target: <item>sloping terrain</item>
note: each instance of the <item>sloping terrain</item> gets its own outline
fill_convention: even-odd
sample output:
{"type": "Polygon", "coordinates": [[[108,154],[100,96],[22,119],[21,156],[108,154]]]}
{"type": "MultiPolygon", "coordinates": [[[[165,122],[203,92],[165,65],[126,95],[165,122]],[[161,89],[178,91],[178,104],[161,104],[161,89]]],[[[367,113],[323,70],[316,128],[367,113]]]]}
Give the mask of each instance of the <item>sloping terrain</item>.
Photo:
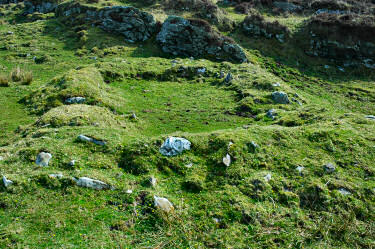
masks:
{"type": "Polygon", "coordinates": [[[339,1],[211,1],[207,0],[37,1],[0,1],[0,248],[375,248],[375,66],[374,6],[373,2],[339,1]],[[161,148],[172,138],[185,138],[184,150],[167,157],[161,148]],[[346,37],[346,30],[357,30],[346,37]]]}

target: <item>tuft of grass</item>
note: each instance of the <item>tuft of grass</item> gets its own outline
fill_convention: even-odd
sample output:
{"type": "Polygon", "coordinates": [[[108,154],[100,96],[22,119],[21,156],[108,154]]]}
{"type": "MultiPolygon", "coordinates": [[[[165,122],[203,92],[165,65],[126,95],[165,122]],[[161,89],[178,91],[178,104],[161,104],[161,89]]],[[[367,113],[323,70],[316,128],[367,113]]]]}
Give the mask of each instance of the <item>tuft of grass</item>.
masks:
{"type": "Polygon", "coordinates": [[[9,81],[9,80],[8,76],[1,74],[0,77],[0,87],[8,87],[10,86],[9,81]]]}
{"type": "Polygon", "coordinates": [[[33,75],[32,71],[28,71],[21,68],[21,67],[18,66],[12,70],[10,74],[10,79],[14,82],[19,82],[24,85],[29,85],[32,83],[33,79],[33,75]]]}

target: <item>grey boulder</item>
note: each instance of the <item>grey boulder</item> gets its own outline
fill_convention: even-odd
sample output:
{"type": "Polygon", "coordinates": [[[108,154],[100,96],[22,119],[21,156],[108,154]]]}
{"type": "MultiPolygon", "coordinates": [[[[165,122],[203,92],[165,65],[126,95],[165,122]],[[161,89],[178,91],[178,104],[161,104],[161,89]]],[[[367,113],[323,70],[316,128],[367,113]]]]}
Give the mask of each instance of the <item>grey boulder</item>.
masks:
{"type": "Polygon", "coordinates": [[[174,156],[178,155],[187,150],[190,150],[191,146],[191,142],[186,139],[177,137],[168,137],[161,147],[160,150],[159,150],[162,155],[167,156],[174,156]]]}
{"type": "Polygon", "coordinates": [[[50,153],[42,152],[40,153],[39,153],[36,159],[36,162],[35,162],[38,166],[47,167],[49,164],[50,159],[51,161],[52,155],[50,153]]]}
{"type": "Polygon", "coordinates": [[[271,96],[272,96],[273,101],[278,104],[289,104],[290,102],[290,101],[287,94],[281,91],[276,91],[278,92],[273,92],[271,96]]]}
{"type": "Polygon", "coordinates": [[[96,190],[100,190],[111,189],[111,187],[110,185],[98,180],[93,179],[86,177],[81,177],[78,179],[74,179],[77,185],[77,186],[94,189],[96,190]]]}

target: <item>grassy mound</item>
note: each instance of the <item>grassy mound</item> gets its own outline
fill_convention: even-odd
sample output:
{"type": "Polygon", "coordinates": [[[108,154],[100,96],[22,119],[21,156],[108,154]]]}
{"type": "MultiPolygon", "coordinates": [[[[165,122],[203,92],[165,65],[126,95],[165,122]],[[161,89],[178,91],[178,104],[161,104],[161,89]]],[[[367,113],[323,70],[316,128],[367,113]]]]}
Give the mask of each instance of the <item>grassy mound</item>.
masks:
{"type": "Polygon", "coordinates": [[[51,127],[74,126],[84,126],[111,127],[125,127],[124,117],[115,115],[107,109],[102,107],[77,104],[78,105],[60,106],[55,108],[49,111],[42,116],[38,122],[38,126],[46,126],[51,125],[51,127]],[[97,114],[100,113],[100,115],[97,114]]]}
{"type": "Polygon", "coordinates": [[[55,78],[45,86],[39,89],[23,99],[24,103],[29,106],[32,112],[39,113],[45,112],[55,107],[63,105],[67,99],[74,97],[82,97],[86,98],[85,103],[91,105],[98,105],[108,107],[114,110],[119,103],[120,100],[114,94],[110,94],[111,92],[110,88],[105,84],[101,75],[97,69],[91,67],[76,70],[72,70],[60,77],[55,78]]]}

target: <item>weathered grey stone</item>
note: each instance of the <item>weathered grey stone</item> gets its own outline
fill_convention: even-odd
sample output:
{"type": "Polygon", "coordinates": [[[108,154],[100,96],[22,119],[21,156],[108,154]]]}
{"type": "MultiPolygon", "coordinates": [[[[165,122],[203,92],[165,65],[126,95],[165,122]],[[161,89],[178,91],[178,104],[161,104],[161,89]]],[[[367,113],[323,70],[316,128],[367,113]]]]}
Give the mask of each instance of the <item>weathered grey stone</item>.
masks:
{"type": "Polygon", "coordinates": [[[264,178],[265,181],[268,182],[271,180],[272,176],[269,172],[264,178]]]}
{"type": "Polygon", "coordinates": [[[50,153],[42,152],[40,153],[39,153],[36,159],[36,163],[38,166],[47,167],[49,164],[50,159],[51,161],[52,155],[50,153]]]}
{"type": "Polygon", "coordinates": [[[157,36],[157,41],[165,53],[190,57],[192,56],[196,58],[203,57],[210,57],[219,60],[228,60],[236,62],[243,62],[247,61],[246,56],[241,47],[236,44],[232,44],[226,37],[220,35],[207,26],[207,25],[175,16],[170,16],[164,23],[161,30],[157,36]]]}
{"type": "Polygon", "coordinates": [[[271,109],[267,111],[266,116],[271,119],[274,120],[276,118],[277,114],[275,109],[271,109]]]}
{"type": "Polygon", "coordinates": [[[373,115],[368,115],[364,117],[371,120],[375,120],[375,116],[373,115]]]}
{"type": "Polygon", "coordinates": [[[170,137],[166,139],[166,140],[163,144],[160,149],[160,153],[165,156],[175,156],[180,154],[186,150],[190,150],[191,144],[191,142],[186,139],[177,137],[170,137]]]}
{"type": "Polygon", "coordinates": [[[343,195],[351,195],[351,192],[348,190],[344,188],[339,188],[338,191],[339,192],[343,195]]]}
{"type": "Polygon", "coordinates": [[[24,3],[25,5],[25,9],[24,14],[32,14],[36,12],[45,14],[46,13],[54,12],[58,4],[53,2],[43,1],[39,2],[35,4],[33,2],[29,1],[25,1],[24,3]]]}
{"type": "Polygon", "coordinates": [[[13,181],[9,180],[4,176],[2,178],[3,185],[6,189],[7,188],[13,184],[13,181]]]}
{"type": "Polygon", "coordinates": [[[49,177],[52,178],[62,179],[63,178],[63,174],[61,173],[58,173],[54,174],[49,174],[49,177]]]}
{"type": "Polygon", "coordinates": [[[333,163],[329,163],[323,166],[323,167],[326,173],[331,173],[335,172],[336,168],[335,165],[331,164],[333,163]]]}
{"type": "Polygon", "coordinates": [[[76,182],[77,186],[94,189],[97,190],[111,189],[111,187],[110,185],[98,180],[93,179],[86,177],[81,177],[78,179],[73,178],[76,182]]]}
{"type": "Polygon", "coordinates": [[[232,82],[233,78],[232,74],[229,72],[225,78],[224,81],[224,83],[229,84],[232,82]]]}
{"type": "Polygon", "coordinates": [[[85,142],[90,142],[100,146],[105,146],[107,143],[105,141],[99,140],[89,137],[88,137],[84,135],[79,135],[78,138],[78,140],[85,142]]]}
{"type": "Polygon", "coordinates": [[[302,7],[289,2],[273,2],[274,7],[275,7],[284,11],[290,12],[294,12],[297,11],[302,10],[302,7]]]}
{"type": "Polygon", "coordinates": [[[111,7],[105,7],[99,11],[97,17],[101,22],[100,27],[104,30],[109,32],[114,33],[122,34],[128,42],[133,42],[146,41],[155,33],[156,29],[156,22],[153,16],[146,12],[141,11],[138,9],[133,7],[119,6],[115,6],[111,7]]]}
{"type": "Polygon", "coordinates": [[[296,169],[299,173],[301,176],[303,173],[304,167],[300,166],[299,165],[296,169]]]}
{"type": "Polygon", "coordinates": [[[149,179],[149,181],[152,187],[156,187],[157,183],[157,179],[153,176],[152,175],[149,179]]]}
{"type": "Polygon", "coordinates": [[[72,97],[65,100],[66,105],[67,104],[81,104],[85,102],[86,100],[86,98],[82,97],[72,97]]]}
{"type": "Polygon", "coordinates": [[[168,199],[156,196],[154,196],[154,203],[155,207],[156,207],[167,213],[174,211],[174,209],[173,205],[168,199]]]}
{"type": "Polygon", "coordinates": [[[272,96],[273,101],[278,104],[289,104],[290,102],[287,94],[283,92],[279,91],[277,92],[273,92],[271,96],[272,96]]]}

